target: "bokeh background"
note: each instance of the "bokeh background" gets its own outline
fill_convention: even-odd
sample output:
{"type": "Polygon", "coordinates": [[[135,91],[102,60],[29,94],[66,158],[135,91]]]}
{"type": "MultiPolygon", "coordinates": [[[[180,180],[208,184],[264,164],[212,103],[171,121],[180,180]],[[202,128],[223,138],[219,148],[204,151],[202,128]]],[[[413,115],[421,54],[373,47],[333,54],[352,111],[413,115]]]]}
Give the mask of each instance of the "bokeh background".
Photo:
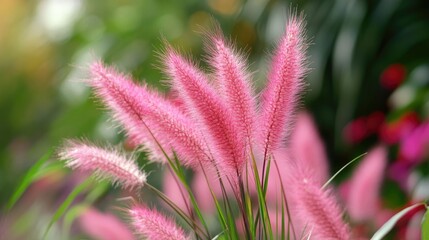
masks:
{"type": "MultiPolygon", "coordinates": [[[[235,0],[142,0],[138,1],[124,0],[89,1],[77,0],[43,0],[37,1],[1,0],[0,8],[0,210],[5,211],[6,204],[25,173],[43,155],[59,146],[65,138],[83,137],[100,142],[121,143],[123,138],[100,105],[95,101],[87,87],[79,81],[87,77],[88,64],[99,58],[138,79],[165,90],[160,82],[164,77],[157,67],[159,63],[156,52],[161,49],[161,36],[198,59],[203,59],[201,29],[210,25],[211,18],[215,18],[226,34],[247,54],[257,89],[264,85],[268,62],[268,54],[284,30],[285,21],[290,12],[303,12],[307,21],[308,51],[310,71],[306,79],[308,86],[303,98],[302,107],[308,110],[314,117],[323,140],[330,160],[332,173],[358,155],[381,143],[389,147],[389,159],[392,164],[400,159],[399,147],[400,139],[429,118],[429,1],[419,0],[327,0],[323,1],[235,0]]],[[[383,193],[390,205],[395,206],[406,204],[407,198],[393,181],[386,180],[383,193]]],[[[65,178],[66,172],[57,169],[48,182],[55,182],[65,178]]],[[[429,170],[427,161],[421,161],[414,166],[425,176],[429,170]]],[[[338,177],[338,182],[349,174],[350,169],[338,177]]],[[[35,203],[39,197],[37,192],[33,195],[35,203]]],[[[427,160],[427,154],[420,157],[427,160]]]]}

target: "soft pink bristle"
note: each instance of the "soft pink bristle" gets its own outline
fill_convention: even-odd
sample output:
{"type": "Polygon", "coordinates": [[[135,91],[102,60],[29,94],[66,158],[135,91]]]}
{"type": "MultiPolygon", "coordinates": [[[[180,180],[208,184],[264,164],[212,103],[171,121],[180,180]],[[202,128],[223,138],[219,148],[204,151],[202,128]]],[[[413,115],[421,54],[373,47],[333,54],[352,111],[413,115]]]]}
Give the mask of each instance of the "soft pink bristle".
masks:
{"type": "Polygon", "coordinates": [[[210,34],[206,44],[209,54],[208,62],[214,68],[214,80],[219,88],[219,92],[224,98],[228,108],[232,110],[233,118],[240,132],[240,137],[247,139],[247,144],[251,144],[253,140],[253,132],[256,113],[256,105],[249,74],[247,72],[245,60],[241,55],[226,42],[218,26],[214,33],[210,34]]]}
{"type": "Polygon", "coordinates": [[[136,232],[144,237],[149,240],[159,240],[163,239],[168,240],[187,240],[189,239],[181,228],[177,226],[174,222],[155,210],[151,209],[141,206],[134,206],[129,210],[129,214],[131,218],[131,222],[136,232]]]}
{"type": "Polygon", "coordinates": [[[312,239],[342,239],[347,240],[351,239],[349,227],[343,221],[341,211],[334,197],[331,192],[321,189],[319,184],[312,177],[312,175],[298,169],[293,176],[293,180],[285,191],[288,191],[291,198],[291,203],[293,207],[292,212],[294,214],[293,218],[301,229],[298,229],[298,233],[305,231],[305,234],[311,234],[312,239]]]}
{"type": "MultiPolygon", "coordinates": [[[[150,90],[145,86],[140,86],[135,84],[124,76],[104,67],[100,64],[93,64],[93,79],[89,82],[96,90],[97,93],[103,100],[113,111],[116,118],[124,125],[128,132],[134,139],[147,146],[158,156],[163,154],[158,146],[158,142],[169,156],[172,157],[171,150],[176,151],[180,159],[184,165],[195,167],[200,167],[200,161],[206,162],[210,161],[210,154],[203,136],[196,125],[177,107],[156,93],[150,90]],[[151,136],[154,135],[155,139],[151,136]]],[[[165,159],[163,156],[158,158],[165,159]]]]}
{"type": "Polygon", "coordinates": [[[119,183],[125,188],[140,188],[146,183],[146,173],[141,172],[134,159],[126,156],[114,150],[108,150],[104,149],[78,141],[68,141],[59,153],[60,159],[65,161],[67,166],[84,171],[94,173],[98,178],[111,180],[114,183],[119,183]]]}
{"type": "Polygon", "coordinates": [[[262,95],[262,115],[259,123],[262,127],[261,135],[263,148],[266,153],[270,153],[281,145],[281,142],[287,137],[290,127],[293,122],[293,117],[300,91],[303,85],[302,82],[305,72],[305,49],[303,23],[302,19],[293,16],[287,23],[286,32],[280,41],[278,46],[273,55],[271,67],[268,78],[268,83],[262,95]]]}
{"type": "Polygon", "coordinates": [[[145,100],[141,98],[141,94],[139,88],[126,76],[118,73],[112,69],[104,67],[101,62],[97,62],[91,65],[91,78],[86,82],[92,87],[93,87],[97,95],[112,112],[114,118],[123,125],[133,145],[143,146],[143,148],[148,150],[150,159],[154,161],[166,162],[162,149],[158,146],[158,142],[162,146],[164,151],[170,156],[172,155],[171,150],[162,135],[158,135],[153,132],[149,132],[148,127],[142,118],[141,112],[141,108],[144,104],[145,100]]]}
{"type": "Polygon", "coordinates": [[[171,83],[173,88],[184,101],[187,108],[210,137],[208,138],[210,146],[216,156],[216,162],[223,169],[222,173],[230,176],[239,174],[242,171],[245,159],[244,152],[245,143],[243,139],[236,137],[240,135],[238,130],[233,120],[231,112],[214,90],[209,84],[204,74],[191,63],[183,58],[170,47],[167,47],[165,57],[166,72],[171,79],[171,83]]]}

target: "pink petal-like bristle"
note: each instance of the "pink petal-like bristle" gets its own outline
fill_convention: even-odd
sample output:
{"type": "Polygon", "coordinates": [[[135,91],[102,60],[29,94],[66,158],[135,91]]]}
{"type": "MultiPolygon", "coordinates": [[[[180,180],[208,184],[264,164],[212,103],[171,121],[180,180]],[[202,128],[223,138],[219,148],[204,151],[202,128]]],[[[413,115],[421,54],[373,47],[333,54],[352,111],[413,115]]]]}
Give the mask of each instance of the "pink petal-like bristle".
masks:
{"type": "Polygon", "coordinates": [[[146,173],[141,172],[134,159],[114,150],[106,150],[92,145],[77,141],[68,141],[59,153],[60,158],[66,162],[66,165],[74,169],[78,169],[87,172],[94,173],[97,178],[106,179],[110,180],[114,183],[120,184],[125,188],[140,188],[146,183],[146,173]]]}
{"type": "Polygon", "coordinates": [[[293,218],[297,227],[299,225],[298,233],[305,231],[305,234],[310,234],[312,239],[342,239],[347,240],[351,239],[349,227],[344,222],[342,218],[342,212],[330,190],[324,190],[320,188],[320,184],[315,181],[310,174],[301,170],[296,170],[292,181],[289,186],[285,187],[288,192],[291,199],[293,218]]]}
{"type": "Polygon", "coordinates": [[[135,84],[124,76],[99,64],[95,64],[92,69],[94,77],[89,83],[95,87],[97,93],[113,111],[116,117],[125,127],[130,135],[136,139],[142,144],[151,146],[150,150],[152,150],[160,159],[164,159],[163,153],[157,144],[160,144],[170,157],[172,148],[178,154],[180,159],[183,164],[195,167],[200,167],[200,161],[206,162],[210,161],[210,154],[203,135],[196,125],[175,105],[146,87],[135,84]]]}
{"type": "Polygon", "coordinates": [[[129,210],[129,214],[131,218],[131,222],[134,228],[138,234],[144,237],[149,240],[185,240],[189,239],[185,234],[183,230],[179,227],[171,220],[160,213],[158,211],[141,206],[134,206],[129,210]]]}
{"type": "Polygon", "coordinates": [[[204,74],[199,70],[190,62],[183,58],[170,47],[167,47],[165,57],[166,72],[171,79],[171,83],[173,88],[183,100],[188,110],[210,137],[208,137],[209,144],[215,155],[217,164],[223,169],[222,174],[230,175],[235,175],[240,174],[243,168],[245,160],[244,150],[245,148],[245,140],[238,137],[240,133],[233,120],[231,112],[213,88],[208,82],[204,74]]]}
{"type": "Polygon", "coordinates": [[[387,162],[387,150],[380,146],[372,150],[363,160],[354,173],[349,184],[349,192],[347,198],[347,206],[350,217],[357,222],[374,219],[380,208],[379,204],[380,190],[387,162]]]}
{"type": "Polygon", "coordinates": [[[262,145],[266,155],[281,146],[281,142],[287,137],[290,127],[293,122],[293,117],[299,96],[300,91],[303,85],[302,80],[306,71],[305,64],[305,51],[306,46],[304,41],[303,24],[302,18],[293,17],[287,22],[286,32],[280,41],[278,46],[273,55],[271,68],[269,73],[267,85],[262,96],[262,115],[259,123],[262,128],[261,135],[262,145]]]}
{"type": "Polygon", "coordinates": [[[247,139],[247,144],[251,144],[253,140],[253,132],[256,113],[256,107],[250,76],[247,72],[245,60],[241,55],[226,42],[218,26],[215,31],[215,32],[210,35],[206,44],[209,54],[208,62],[214,68],[214,80],[219,88],[219,92],[225,100],[228,108],[232,110],[233,119],[237,126],[241,137],[247,139]]]}

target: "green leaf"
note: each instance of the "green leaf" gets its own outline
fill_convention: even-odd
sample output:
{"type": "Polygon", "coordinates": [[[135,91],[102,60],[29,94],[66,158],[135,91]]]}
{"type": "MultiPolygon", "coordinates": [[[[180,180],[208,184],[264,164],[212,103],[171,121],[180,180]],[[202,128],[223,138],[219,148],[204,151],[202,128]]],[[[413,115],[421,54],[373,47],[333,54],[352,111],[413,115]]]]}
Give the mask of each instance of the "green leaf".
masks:
{"type": "Polygon", "coordinates": [[[429,240],[429,209],[427,205],[426,207],[426,212],[423,218],[422,223],[422,240],[429,240]]]}
{"type": "Polygon", "coordinates": [[[405,215],[411,211],[415,209],[424,205],[424,203],[418,203],[404,209],[398,213],[396,214],[391,218],[375,233],[371,239],[372,240],[382,240],[391,230],[400,219],[405,215]]]}
{"type": "Polygon", "coordinates": [[[75,187],[73,191],[69,194],[63,203],[62,203],[54,214],[48,226],[45,231],[43,239],[45,239],[49,231],[52,226],[66,211],[73,202],[76,197],[84,190],[88,187],[91,182],[91,181],[90,177],[83,182],[79,185],[75,187]]]}
{"type": "Polygon", "coordinates": [[[355,158],[345,165],[330,178],[322,187],[322,189],[325,189],[333,180],[333,179],[347,167],[354,162],[362,157],[368,153],[364,153],[360,155],[355,158]]]}
{"type": "Polygon", "coordinates": [[[22,180],[18,187],[13,194],[9,201],[7,205],[7,209],[10,210],[16,203],[28,187],[36,178],[36,176],[46,161],[49,159],[53,152],[52,148],[40,158],[29,170],[22,180]]]}

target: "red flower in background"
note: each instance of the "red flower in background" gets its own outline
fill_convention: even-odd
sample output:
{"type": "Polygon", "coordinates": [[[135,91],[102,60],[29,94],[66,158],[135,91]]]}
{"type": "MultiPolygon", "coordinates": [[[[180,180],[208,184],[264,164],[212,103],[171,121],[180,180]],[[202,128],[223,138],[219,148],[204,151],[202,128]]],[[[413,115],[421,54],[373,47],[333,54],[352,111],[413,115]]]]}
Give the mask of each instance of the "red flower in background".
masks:
{"type": "Polygon", "coordinates": [[[382,86],[387,89],[392,90],[398,87],[404,80],[406,76],[406,68],[401,64],[393,64],[389,66],[381,73],[380,80],[382,86]]]}

